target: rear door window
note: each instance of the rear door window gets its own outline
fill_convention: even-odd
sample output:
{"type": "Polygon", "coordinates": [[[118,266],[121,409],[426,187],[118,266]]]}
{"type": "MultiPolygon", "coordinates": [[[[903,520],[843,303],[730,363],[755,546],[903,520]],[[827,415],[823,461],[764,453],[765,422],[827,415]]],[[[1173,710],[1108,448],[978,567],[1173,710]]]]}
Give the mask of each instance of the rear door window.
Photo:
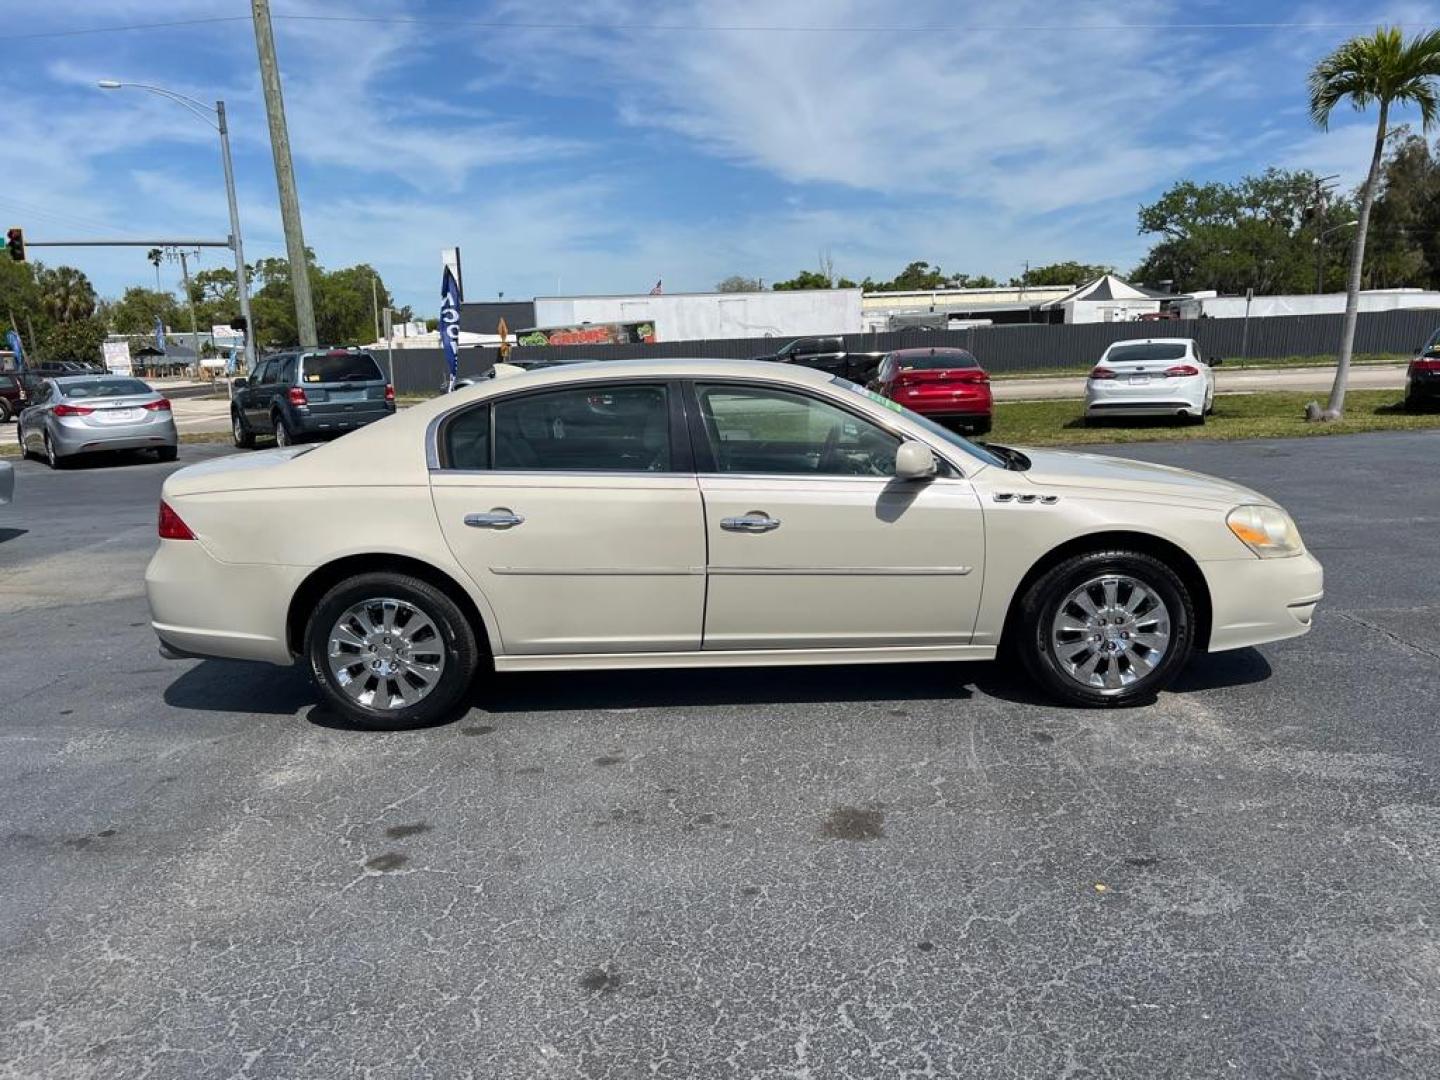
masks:
{"type": "Polygon", "coordinates": [[[670,471],[672,455],[667,387],[656,385],[624,385],[604,384],[527,395],[498,402],[493,407],[494,441],[494,469],[528,470],[605,471],[670,471]]]}
{"type": "Polygon", "coordinates": [[[308,384],[384,381],[377,363],[368,353],[337,353],[306,356],[303,361],[302,382],[308,384]]]}

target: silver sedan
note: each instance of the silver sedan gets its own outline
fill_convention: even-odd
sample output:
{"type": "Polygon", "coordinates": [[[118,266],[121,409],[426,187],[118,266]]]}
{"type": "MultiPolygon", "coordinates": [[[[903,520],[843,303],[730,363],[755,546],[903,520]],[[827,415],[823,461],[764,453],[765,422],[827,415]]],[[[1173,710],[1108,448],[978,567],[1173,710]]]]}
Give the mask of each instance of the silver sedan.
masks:
{"type": "Polygon", "coordinates": [[[34,399],[18,418],[20,445],[25,456],[45,458],[52,468],[60,468],[78,456],[94,452],[138,449],[153,450],[160,461],[176,460],[178,437],[169,400],[139,379],[120,375],[77,375],[46,379],[34,399]]]}

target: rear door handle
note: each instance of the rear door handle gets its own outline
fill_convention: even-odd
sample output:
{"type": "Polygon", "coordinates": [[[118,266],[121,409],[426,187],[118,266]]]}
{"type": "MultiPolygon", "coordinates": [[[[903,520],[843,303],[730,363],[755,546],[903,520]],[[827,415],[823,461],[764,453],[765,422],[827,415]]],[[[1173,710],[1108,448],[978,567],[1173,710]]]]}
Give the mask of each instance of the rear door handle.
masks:
{"type": "Polygon", "coordinates": [[[737,517],[730,517],[722,519],[721,524],[722,529],[729,531],[760,533],[771,531],[780,528],[781,522],[764,514],[756,513],[737,517]]]}
{"type": "Polygon", "coordinates": [[[525,518],[521,515],[508,510],[498,509],[487,513],[477,513],[467,514],[464,518],[464,524],[469,527],[506,529],[523,524],[525,518]]]}

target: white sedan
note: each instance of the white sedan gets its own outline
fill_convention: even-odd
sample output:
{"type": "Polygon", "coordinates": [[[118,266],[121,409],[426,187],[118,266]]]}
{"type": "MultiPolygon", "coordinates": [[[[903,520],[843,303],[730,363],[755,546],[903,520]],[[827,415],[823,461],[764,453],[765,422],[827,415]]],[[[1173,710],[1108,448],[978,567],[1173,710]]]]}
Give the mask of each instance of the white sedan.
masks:
{"type": "Polygon", "coordinates": [[[1214,367],[1221,362],[1217,359],[1207,362],[1197,341],[1184,338],[1156,338],[1116,342],[1107,348],[1087,379],[1085,403],[1086,421],[1115,416],[1175,417],[1202,424],[1213,408],[1215,389],[1214,367]]]}
{"type": "Polygon", "coordinates": [[[1087,454],[980,447],[853,383],[802,367],[750,362],[682,360],[573,365],[491,381],[408,410],[331,443],[212,460],[170,475],[161,494],[159,547],[145,576],[154,629],[164,655],[307,663],[322,695],[358,724],[392,728],[430,723],[463,712],[475,672],[986,660],[1010,644],[1041,686],[1068,704],[1114,705],[1152,698],[1198,650],[1233,649],[1305,634],[1322,593],[1322,573],[1285,511],[1255,491],[1183,470],[1087,454]]]}

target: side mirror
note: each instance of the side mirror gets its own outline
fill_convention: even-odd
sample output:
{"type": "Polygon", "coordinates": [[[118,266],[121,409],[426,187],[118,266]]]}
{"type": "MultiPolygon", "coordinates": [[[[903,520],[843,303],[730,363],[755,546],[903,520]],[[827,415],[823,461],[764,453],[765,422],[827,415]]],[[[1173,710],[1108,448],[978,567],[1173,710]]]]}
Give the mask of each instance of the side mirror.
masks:
{"type": "Polygon", "coordinates": [[[937,460],[928,446],[916,441],[904,441],[896,451],[895,476],[897,480],[916,480],[929,479],[936,474],[938,467],[937,460]]]}

